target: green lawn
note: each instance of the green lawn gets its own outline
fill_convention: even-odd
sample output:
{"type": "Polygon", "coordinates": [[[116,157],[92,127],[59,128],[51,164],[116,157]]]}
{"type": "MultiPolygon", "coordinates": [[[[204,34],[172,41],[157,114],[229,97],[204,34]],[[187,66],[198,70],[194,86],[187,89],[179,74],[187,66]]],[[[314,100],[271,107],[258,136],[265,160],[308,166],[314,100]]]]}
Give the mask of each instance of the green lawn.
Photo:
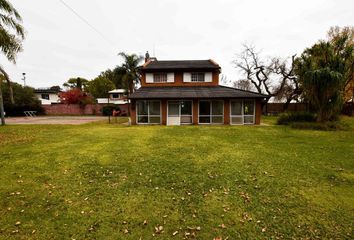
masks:
{"type": "MultiPolygon", "coordinates": [[[[327,131],[297,130],[282,126],[273,126],[274,119],[266,118],[267,126],[189,126],[177,127],[155,126],[138,126],[130,127],[117,124],[96,123],[77,126],[61,125],[25,125],[0,127],[0,239],[191,239],[270,239],[274,238],[315,239],[352,239],[354,214],[354,131],[327,131]]],[[[346,122],[354,126],[354,118],[344,118],[346,122]]]]}

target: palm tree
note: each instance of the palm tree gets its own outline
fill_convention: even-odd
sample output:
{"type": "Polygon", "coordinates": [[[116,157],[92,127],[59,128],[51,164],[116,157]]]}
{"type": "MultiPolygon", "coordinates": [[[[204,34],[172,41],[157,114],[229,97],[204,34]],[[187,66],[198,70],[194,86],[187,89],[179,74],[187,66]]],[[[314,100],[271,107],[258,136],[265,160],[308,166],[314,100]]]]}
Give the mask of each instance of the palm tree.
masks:
{"type": "Polygon", "coordinates": [[[117,54],[122,57],[124,60],[123,64],[122,64],[121,68],[124,69],[125,73],[123,76],[123,81],[126,82],[127,89],[129,94],[133,93],[136,85],[140,82],[140,75],[138,71],[138,67],[140,63],[143,59],[143,57],[135,54],[127,54],[123,52],[117,54]]]}
{"type": "MultiPolygon", "coordinates": [[[[17,11],[8,0],[0,0],[0,50],[10,62],[16,63],[16,54],[22,50],[22,42],[25,37],[25,32],[23,26],[21,25],[22,19],[20,15],[17,11]]],[[[10,79],[8,75],[1,65],[0,67],[0,74],[2,75],[9,86],[10,92],[10,99],[11,103],[14,103],[13,93],[10,79]]],[[[0,102],[0,107],[2,104],[0,102]]],[[[1,114],[3,117],[3,112],[1,114]]],[[[3,124],[5,122],[2,120],[3,124]]]]}

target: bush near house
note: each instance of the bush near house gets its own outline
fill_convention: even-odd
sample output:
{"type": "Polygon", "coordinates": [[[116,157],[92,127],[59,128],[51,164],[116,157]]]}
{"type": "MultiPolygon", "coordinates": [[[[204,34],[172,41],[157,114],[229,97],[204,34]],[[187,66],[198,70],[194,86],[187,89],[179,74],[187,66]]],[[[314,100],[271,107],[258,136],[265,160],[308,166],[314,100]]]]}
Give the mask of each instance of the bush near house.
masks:
{"type": "Polygon", "coordinates": [[[278,117],[277,122],[278,125],[287,125],[294,122],[314,122],[316,121],[316,117],[315,114],[308,112],[285,112],[287,113],[283,113],[278,117]]]}
{"type": "Polygon", "coordinates": [[[121,109],[120,110],[119,106],[112,104],[108,104],[110,105],[103,106],[101,110],[102,114],[105,116],[112,116],[114,110],[116,111],[120,111],[121,109]]]}

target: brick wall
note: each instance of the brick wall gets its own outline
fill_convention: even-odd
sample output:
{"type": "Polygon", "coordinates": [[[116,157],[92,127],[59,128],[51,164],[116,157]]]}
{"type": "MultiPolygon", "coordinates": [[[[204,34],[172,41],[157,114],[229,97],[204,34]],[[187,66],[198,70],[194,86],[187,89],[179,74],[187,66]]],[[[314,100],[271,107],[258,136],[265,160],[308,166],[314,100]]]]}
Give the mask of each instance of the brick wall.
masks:
{"type": "MultiPolygon", "coordinates": [[[[106,105],[104,104],[89,104],[84,107],[80,107],[80,105],[76,104],[53,104],[51,105],[42,105],[47,115],[102,115],[101,108],[106,105]]],[[[129,105],[125,104],[123,105],[119,105],[120,108],[122,112],[124,112],[128,114],[128,106],[129,105]]]]}

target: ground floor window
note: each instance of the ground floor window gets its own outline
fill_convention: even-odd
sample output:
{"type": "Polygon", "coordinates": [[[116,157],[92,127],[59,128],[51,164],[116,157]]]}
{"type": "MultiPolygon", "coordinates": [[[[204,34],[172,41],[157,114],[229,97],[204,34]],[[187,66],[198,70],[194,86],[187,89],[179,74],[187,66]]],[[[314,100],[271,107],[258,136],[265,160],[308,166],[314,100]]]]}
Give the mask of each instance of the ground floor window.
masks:
{"type": "Polygon", "coordinates": [[[231,103],[231,107],[230,105],[231,111],[230,110],[231,115],[230,117],[231,123],[232,124],[254,124],[255,120],[255,101],[253,100],[232,100],[231,103]]]}
{"type": "Polygon", "coordinates": [[[224,120],[223,115],[224,106],[224,102],[221,100],[200,100],[199,103],[199,123],[204,124],[222,124],[224,120]]]}
{"type": "Polygon", "coordinates": [[[160,105],[161,105],[160,101],[150,100],[152,101],[143,100],[141,101],[137,101],[136,105],[137,111],[137,123],[148,124],[160,124],[161,122],[161,109],[160,105]]]}

